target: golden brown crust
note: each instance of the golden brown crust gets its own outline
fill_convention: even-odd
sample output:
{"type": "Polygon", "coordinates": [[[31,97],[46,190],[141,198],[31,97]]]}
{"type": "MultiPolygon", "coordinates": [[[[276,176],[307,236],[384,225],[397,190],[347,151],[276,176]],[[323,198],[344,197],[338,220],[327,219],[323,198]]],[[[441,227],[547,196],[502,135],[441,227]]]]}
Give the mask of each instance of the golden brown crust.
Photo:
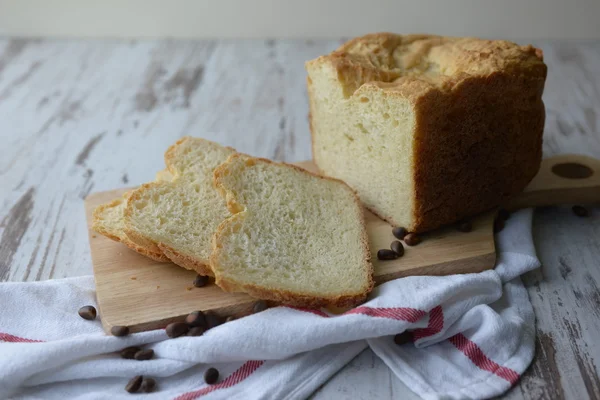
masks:
{"type": "Polygon", "coordinates": [[[501,205],[507,198],[522,191],[538,172],[542,157],[542,138],[545,116],[543,103],[541,98],[545,77],[514,76],[503,72],[496,72],[485,78],[473,78],[464,80],[453,91],[442,96],[434,91],[421,98],[416,107],[416,121],[414,154],[415,206],[415,226],[406,228],[417,232],[428,231],[501,205]]]}
{"type": "Polygon", "coordinates": [[[375,33],[352,39],[330,54],[308,62],[307,64],[329,65],[337,72],[339,80],[344,86],[344,95],[349,96],[364,84],[370,83],[388,92],[396,92],[409,99],[416,100],[427,91],[436,88],[442,90],[450,90],[465,79],[475,76],[484,77],[499,71],[515,75],[528,74],[545,76],[546,67],[542,59],[542,52],[530,45],[520,46],[512,42],[500,40],[486,40],[475,38],[461,38],[430,35],[398,35],[390,33],[375,33]]]}
{"type": "Polygon", "coordinates": [[[230,292],[244,292],[254,297],[290,305],[313,308],[330,306],[343,307],[354,306],[364,301],[374,285],[373,276],[373,269],[368,241],[368,235],[366,230],[363,207],[354,190],[341,180],[330,177],[320,175],[302,168],[298,166],[282,162],[276,162],[267,159],[251,157],[238,153],[230,155],[227,161],[214,170],[214,185],[226,200],[228,208],[233,215],[221,223],[213,236],[212,251],[210,258],[210,263],[215,274],[215,283],[224,290],[230,292]],[[362,236],[361,241],[365,257],[364,261],[368,282],[367,286],[361,293],[339,296],[318,296],[273,288],[262,287],[252,284],[244,284],[223,276],[219,274],[218,261],[222,249],[221,240],[229,226],[241,217],[245,207],[237,202],[233,193],[228,191],[222,183],[222,178],[228,174],[228,164],[237,158],[247,158],[246,162],[254,163],[261,161],[266,163],[283,165],[324,180],[342,183],[352,194],[360,212],[359,219],[362,223],[362,236]]]}
{"type": "Polygon", "coordinates": [[[100,222],[103,213],[106,209],[119,206],[122,203],[123,199],[116,199],[108,203],[98,206],[93,213],[94,223],[93,221],[92,229],[98,233],[110,239],[123,244],[129,248],[147,257],[159,262],[170,262],[170,259],[160,252],[153,252],[137,244],[133,241],[123,232],[119,234],[121,232],[116,232],[105,229],[105,228],[100,222]]]}
{"type": "MultiPolygon", "coordinates": [[[[172,262],[184,268],[197,271],[200,275],[213,276],[212,270],[207,260],[194,259],[193,257],[180,253],[175,249],[163,243],[157,242],[139,232],[125,222],[125,233],[141,245],[147,252],[159,253],[163,254],[172,262]]],[[[157,173],[157,182],[152,182],[141,185],[139,188],[131,192],[127,198],[127,205],[124,211],[126,219],[132,215],[129,203],[140,199],[143,193],[147,190],[158,186],[171,185],[179,178],[179,172],[176,167],[177,153],[181,144],[190,139],[211,143],[207,140],[185,136],[178,140],[165,151],[164,159],[167,170],[157,173]]],[[[224,147],[229,150],[236,151],[232,147],[224,147]]]]}
{"type": "MultiPolygon", "coordinates": [[[[416,122],[413,142],[414,176],[414,223],[406,228],[415,232],[427,231],[498,206],[507,198],[523,190],[537,172],[541,163],[542,139],[545,114],[542,96],[547,70],[541,50],[505,41],[418,35],[401,36],[388,33],[378,33],[351,40],[332,53],[308,62],[309,66],[325,66],[335,71],[347,97],[370,91],[382,92],[391,98],[398,97],[412,101],[416,122]]],[[[400,224],[393,216],[383,215],[374,207],[370,207],[375,214],[395,225],[400,224]]],[[[312,104],[312,87],[309,80],[309,97],[312,104]]],[[[314,127],[311,123],[311,134],[315,136],[314,127]]]]}
{"type": "Polygon", "coordinates": [[[283,290],[263,288],[250,284],[239,285],[235,282],[217,275],[216,280],[216,284],[222,289],[227,292],[244,292],[255,298],[272,301],[283,304],[298,307],[315,308],[328,307],[332,306],[337,307],[354,307],[364,302],[368,294],[368,290],[362,293],[357,295],[322,297],[283,290]]]}
{"type": "Polygon", "coordinates": [[[158,243],[158,246],[164,254],[167,257],[174,263],[189,270],[196,271],[198,274],[206,276],[214,276],[211,267],[206,263],[201,262],[191,257],[182,254],[178,252],[171,247],[168,246],[163,243],[158,243]]]}
{"type": "Polygon", "coordinates": [[[124,223],[125,227],[124,230],[127,236],[146,249],[147,251],[155,253],[162,253],[161,249],[159,248],[158,243],[144,236],[130,226],[126,221],[133,215],[129,205],[133,202],[141,199],[143,191],[151,189],[156,186],[161,186],[169,182],[152,182],[143,184],[137,189],[130,192],[126,199],[127,204],[124,210],[124,223]]]}

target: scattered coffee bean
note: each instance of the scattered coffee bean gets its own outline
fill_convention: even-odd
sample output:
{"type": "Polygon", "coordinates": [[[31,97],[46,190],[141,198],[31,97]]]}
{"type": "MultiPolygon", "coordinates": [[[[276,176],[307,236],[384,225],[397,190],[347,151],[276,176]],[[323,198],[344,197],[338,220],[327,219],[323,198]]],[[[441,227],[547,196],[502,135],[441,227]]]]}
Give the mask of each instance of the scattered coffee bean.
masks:
{"type": "Polygon", "coordinates": [[[505,225],[505,221],[504,220],[500,218],[496,218],[496,219],[494,222],[494,233],[498,233],[498,232],[502,231],[505,225]]]}
{"type": "Polygon", "coordinates": [[[225,320],[226,324],[228,322],[230,322],[236,319],[234,316],[228,316],[225,320]]]}
{"type": "Polygon", "coordinates": [[[215,368],[210,367],[204,374],[204,379],[207,384],[213,384],[217,382],[219,377],[219,371],[215,368]]]}
{"type": "Polygon", "coordinates": [[[154,351],[151,349],[143,349],[135,353],[134,357],[135,359],[140,361],[144,360],[148,360],[152,359],[154,355],[154,351]]]}
{"type": "Polygon", "coordinates": [[[510,215],[510,212],[507,210],[503,208],[500,208],[498,212],[498,217],[505,221],[509,219],[510,215]]]}
{"type": "Polygon", "coordinates": [[[113,326],[111,329],[111,334],[118,337],[127,336],[129,333],[129,328],[126,326],[113,326]]]}
{"type": "Polygon", "coordinates": [[[199,275],[198,274],[194,280],[193,285],[196,287],[201,287],[205,286],[208,282],[209,281],[209,277],[207,276],[199,275]]]}
{"type": "Polygon", "coordinates": [[[207,323],[206,324],[206,319],[204,313],[201,311],[194,311],[188,315],[185,320],[186,323],[191,327],[200,327],[198,326],[206,327],[207,323]]]}
{"type": "Polygon", "coordinates": [[[408,231],[403,227],[397,227],[393,228],[392,232],[395,237],[400,240],[403,240],[406,235],[408,234],[408,231]]]}
{"type": "Polygon", "coordinates": [[[97,314],[95,307],[91,306],[83,306],[85,307],[81,307],[78,311],[79,316],[87,320],[93,320],[96,318],[97,314]]]}
{"type": "Polygon", "coordinates": [[[258,313],[263,311],[267,309],[268,307],[267,303],[263,300],[258,300],[260,301],[255,302],[253,306],[253,311],[254,313],[258,313]]]}
{"type": "Polygon", "coordinates": [[[219,316],[212,312],[206,312],[205,315],[207,325],[207,329],[211,329],[223,323],[223,320],[219,316]]]}
{"type": "Polygon", "coordinates": [[[391,250],[395,252],[399,257],[404,255],[404,251],[405,251],[404,247],[400,241],[393,241],[391,244],[391,250]]]}
{"type": "Polygon", "coordinates": [[[130,393],[136,393],[140,388],[143,380],[143,376],[139,375],[140,376],[136,376],[130,380],[127,384],[125,388],[126,391],[130,393]]]}
{"type": "Polygon", "coordinates": [[[395,251],[387,249],[379,249],[377,253],[377,258],[380,260],[393,260],[398,258],[399,256],[395,251]]]}
{"type": "Polygon", "coordinates": [[[402,345],[408,343],[412,341],[412,333],[408,331],[403,332],[394,336],[394,340],[395,344],[400,345],[402,345]]]}
{"type": "Polygon", "coordinates": [[[472,230],[472,223],[468,221],[462,221],[464,222],[460,222],[457,226],[457,229],[462,232],[471,232],[472,230]]]}
{"type": "Polygon", "coordinates": [[[194,327],[189,330],[187,334],[187,336],[201,336],[206,330],[206,328],[201,326],[197,327],[194,327]]]}
{"type": "Polygon", "coordinates": [[[176,338],[180,336],[184,335],[189,331],[189,327],[186,323],[180,322],[175,322],[167,325],[165,329],[167,334],[170,338],[176,338]]]}
{"type": "Polygon", "coordinates": [[[147,393],[153,392],[155,390],[156,386],[156,381],[152,378],[144,378],[142,382],[140,387],[140,391],[147,393]]]}
{"type": "Polygon", "coordinates": [[[134,359],[136,353],[140,351],[140,347],[136,346],[133,346],[122,349],[120,353],[120,356],[125,359],[134,359]]]}
{"type": "Polygon", "coordinates": [[[413,233],[409,233],[409,234],[405,236],[404,240],[407,245],[412,246],[418,245],[421,241],[421,239],[417,234],[413,233]]]}
{"type": "Polygon", "coordinates": [[[577,205],[576,205],[572,207],[572,210],[575,214],[576,215],[580,217],[587,217],[589,214],[587,209],[581,206],[577,205]]]}

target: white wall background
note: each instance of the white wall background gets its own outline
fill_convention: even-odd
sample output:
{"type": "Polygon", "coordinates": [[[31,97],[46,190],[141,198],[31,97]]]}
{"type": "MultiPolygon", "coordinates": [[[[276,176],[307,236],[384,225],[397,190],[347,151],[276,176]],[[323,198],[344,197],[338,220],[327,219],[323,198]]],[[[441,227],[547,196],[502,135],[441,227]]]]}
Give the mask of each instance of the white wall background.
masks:
{"type": "Polygon", "coordinates": [[[467,35],[508,38],[549,39],[600,38],[600,0],[338,0],[117,0],[0,0],[0,35],[46,36],[137,37],[328,37],[354,36],[369,32],[390,31],[401,33],[419,32],[461,36],[467,35]]]}

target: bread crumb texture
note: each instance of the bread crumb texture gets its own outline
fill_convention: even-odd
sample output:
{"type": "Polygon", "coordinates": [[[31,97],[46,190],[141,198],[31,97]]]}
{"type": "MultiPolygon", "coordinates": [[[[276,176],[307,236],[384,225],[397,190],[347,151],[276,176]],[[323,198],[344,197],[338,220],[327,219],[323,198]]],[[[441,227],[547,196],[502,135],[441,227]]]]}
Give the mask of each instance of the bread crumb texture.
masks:
{"type": "Polygon", "coordinates": [[[217,285],[229,291],[244,291],[255,297],[300,306],[352,305],[363,301],[372,287],[372,268],[361,206],[352,190],[343,182],[318,176],[291,165],[235,154],[215,171],[215,184],[233,215],[220,225],[214,238],[211,262],[217,285]]]}
{"type": "Polygon", "coordinates": [[[158,178],[166,176],[170,179],[145,184],[129,194],[124,213],[125,232],[149,250],[161,252],[178,265],[195,270],[204,275],[212,275],[208,260],[211,249],[211,237],[220,222],[230,215],[223,200],[213,187],[213,170],[228,158],[235,150],[204,139],[188,137],[184,137],[169,148],[165,154],[165,162],[170,174],[160,174],[158,178]]]}

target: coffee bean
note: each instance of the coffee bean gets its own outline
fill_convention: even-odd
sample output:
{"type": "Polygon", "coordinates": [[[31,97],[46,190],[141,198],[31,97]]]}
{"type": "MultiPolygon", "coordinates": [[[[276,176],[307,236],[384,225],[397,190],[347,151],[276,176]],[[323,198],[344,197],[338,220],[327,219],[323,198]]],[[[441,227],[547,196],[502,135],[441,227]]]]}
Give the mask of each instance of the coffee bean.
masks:
{"type": "Polygon", "coordinates": [[[120,353],[120,356],[125,359],[134,359],[136,353],[141,350],[140,347],[136,346],[133,346],[122,349],[120,353]]]}
{"type": "Polygon", "coordinates": [[[135,359],[140,361],[145,360],[149,360],[153,358],[154,354],[154,350],[150,349],[143,349],[135,353],[134,357],[135,359]]]}
{"type": "Polygon", "coordinates": [[[189,331],[189,327],[186,323],[180,322],[175,322],[167,325],[165,329],[166,329],[166,334],[171,338],[176,338],[185,334],[189,331]]]}
{"type": "Polygon", "coordinates": [[[125,388],[126,391],[130,393],[134,393],[138,391],[140,388],[143,380],[143,376],[139,375],[140,376],[136,376],[130,380],[127,384],[125,388]]]}
{"type": "Polygon", "coordinates": [[[206,319],[204,313],[201,311],[194,311],[188,315],[185,320],[186,323],[191,327],[200,327],[198,326],[206,327],[207,323],[206,324],[206,319]]]}
{"type": "Polygon", "coordinates": [[[115,336],[120,337],[125,336],[129,334],[129,328],[126,326],[113,326],[111,329],[111,334],[115,336]]]}
{"type": "Polygon", "coordinates": [[[194,327],[189,330],[187,334],[187,336],[201,336],[206,330],[206,328],[201,326],[199,327],[194,327]]]}
{"type": "Polygon", "coordinates": [[[93,320],[96,318],[97,314],[95,307],[91,306],[82,306],[78,311],[79,316],[84,319],[89,320],[93,320]]]}
{"type": "Polygon", "coordinates": [[[194,280],[193,285],[196,287],[201,287],[205,286],[208,282],[209,281],[209,277],[207,276],[199,275],[198,274],[194,280]]]}
{"type": "Polygon", "coordinates": [[[505,221],[509,219],[510,215],[510,213],[508,210],[501,208],[498,212],[498,217],[505,221]]]}
{"type": "Polygon", "coordinates": [[[217,382],[219,377],[219,371],[215,368],[210,367],[204,374],[204,379],[207,384],[213,384],[217,382]]]}
{"type": "Polygon", "coordinates": [[[236,319],[234,316],[228,316],[225,320],[226,324],[228,322],[230,322],[236,319]]]}
{"type": "Polygon", "coordinates": [[[253,306],[253,311],[254,313],[258,313],[263,311],[267,309],[268,307],[267,303],[263,300],[258,300],[260,301],[255,302],[253,306]]]}
{"type": "Polygon", "coordinates": [[[144,378],[141,385],[140,390],[141,391],[147,393],[153,392],[155,390],[156,386],[156,381],[152,378],[144,378]]]}
{"type": "Polygon", "coordinates": [[[397,253],[392,250],[386,249],[379,249],[377,253],[377,258],[380,260],[393,260],[398,258],[399,256],[397,253]]]}
{"type": "Polygon", "coordinates": [[[417,234],[413,233],[409,233],[409,234],[405,236],[404,240],[407,245],[412,246],[418,245],[421,241],[421,239],[417,234]]]}
{"type": "Polygon", "coordinates": [[[408,234],[408,231],[403,227],[397,227],[393,228],[392,232],[395,237],[400,240],[403,240],[406,235],[408,234]]]}
{"type": "Polygon", "coordinates": [[[462,221],[464,222],[460,222],[457,226],[457,229],[462,232],[471,232],[472,230],[472,226],[471,222],[467,221],[462,221]]]}
{"type": "Polygon", "coordinates": [[[412,333],[408,331],[403,332],[394,336],[394,340],[395,344],[400,345],[407,344],[405,343],[410,343],[412,340],[412,333]]]}
{"type": "Polygon", "coordinates": [[[496,218],[495,222],[494,223],[494,233],[498,233],[498,232],[502,231],[505,225],[505,221],[504,220],[500,218],[496,218]]]}
{"type": "Polygon", "coordinates": [[[391,250],[395,252],[399,257],[404,255],[404,251],[405,251],[404,247],[400,241],[393,241],[391,244],[391,250]]]}
{"type": "Polygon", "coordinates": [[[223,323],[223,320],[217,315],[211,312],[206,312],[205,315],[208,330],[209,329],[211,329],[223,323]]]}
{"type": "Polygon", "coordinates": [[[572,207],[572,210],[575,214],[576,215],[580,217],[587,217],[589,214],[587,209],[581,206],[577,205],[576,205],[572,207]]]}

